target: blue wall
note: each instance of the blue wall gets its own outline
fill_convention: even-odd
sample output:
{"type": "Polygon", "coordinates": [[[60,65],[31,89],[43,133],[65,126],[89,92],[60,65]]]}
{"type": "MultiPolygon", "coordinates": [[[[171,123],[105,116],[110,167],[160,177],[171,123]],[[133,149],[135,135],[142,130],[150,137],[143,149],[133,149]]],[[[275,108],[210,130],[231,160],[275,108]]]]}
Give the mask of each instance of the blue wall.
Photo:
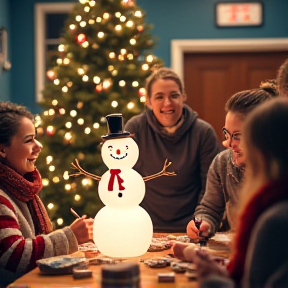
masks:
{"type": "MultiPolygon", "coordinates": [[[[262,26],[258,27],[250,27],[220,28],[215,25],[215,5],[219,0],[137,0],[137,5],[147,13],[146,22],[154,25],[153,34],[158,37],[158,45],[154,51],[156,55],[163,59],[166,66],[170,66],[170,41],[173,39],[195,39],[240,38],[253,38],[288,37],[288,23],[287,18],[288,4],[288,0],[263,0],[264,13],[263,17],[264,21],[262,26]]],[[[77,2],[72,0],[51,1],[27,0],[23,1],[15,0],[0,0],[0,23],[5,14],[1,13],[1,7],[9,2],[11,26],[11,56],[12,68],[11,72],[10,91],[10,99],[15,102],[22,103],[30,108],[34,112],[39,111],[35,101],[34,42],[34,4],[41,2],[77,2]]],[[[5,82],[2,78],[9,76],[1,74],[0,77],[0,83],[5,82]]],[[[223,0],[220,2],[242,2],[233,0],[223,0]]]]}
{"type": "MultiPolygon", "coordinates": [[[[6,101],[10,99],[10,76],[11,72],[9,71],[5,71],[0,68],[0,101],[6,101]]],[[[0,27],[4,27],[7,29],[8,33],[8,43],[11,39],[9,31],[10,30],[9,23],[9,16],[8,1],[10,0],[0,0],[0,27]]],[[[11,50],[9,48],[8,55],[11,50]]]]}

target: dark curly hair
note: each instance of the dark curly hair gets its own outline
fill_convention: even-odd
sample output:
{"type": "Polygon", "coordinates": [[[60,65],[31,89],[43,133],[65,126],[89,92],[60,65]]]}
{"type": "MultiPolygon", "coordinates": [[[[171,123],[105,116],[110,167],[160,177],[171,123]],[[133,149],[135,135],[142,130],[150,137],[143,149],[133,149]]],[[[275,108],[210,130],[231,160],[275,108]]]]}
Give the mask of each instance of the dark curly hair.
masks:
{"type": "Polygon", "coordinates": [[[11,143],[11,139],[17,132],[20,124],[21,118],[26,117],[30,119],[34,122],[34,117],[32,113],[24,106],[20,105],[10,102],[0,102],[0,144],[4,144],[5,146],[9,146],[11,143]]]}

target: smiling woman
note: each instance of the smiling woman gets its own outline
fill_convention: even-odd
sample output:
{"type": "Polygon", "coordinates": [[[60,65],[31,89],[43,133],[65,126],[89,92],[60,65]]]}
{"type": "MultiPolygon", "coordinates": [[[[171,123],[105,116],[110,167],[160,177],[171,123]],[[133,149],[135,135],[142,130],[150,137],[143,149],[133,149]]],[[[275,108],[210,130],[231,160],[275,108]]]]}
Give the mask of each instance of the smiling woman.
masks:
{"type": "Polygon", "coordinates": [[[78,250],[78,244],[86,242],[92,238],[93,219],[77,219],[68,227],[58,230],[52,232],[53,228],[44,205],[38,196],[42,188],[41,176],[35,166],[36,160],[43,146],[36,139],[33,115],[23,106],[8,102],[0,102],[0,214],[0,287],[5,287],[16,279],[36,266],[36,261],[40,259],[58,255],[69,254],[78,250]]]}
{"type": "Polygon", "coordinates": [[[241,134],[244,121],[248,115],[259,105],[275,96],[269,88],[263,88],[241,91],[233,95],[227,102],[225,108],[226,112],[225,125],[222,130],[224,134],[224,140],[222,143],[226,150],[218,154],[214,159],[208,171],[206,190],[202,200],[195,210],[195,216],[203,218],[201,225],[198,229],[193,220],[188,223],[187,228],[187,233],[190,238],[197,238],[199,234],[210,237],[216,233],[220,226],[225,211],[226,217],[224,221],[225,227],[220,228],[227,230],[231,228],[233,231],[235,222],[237,206],[239,201],[239,192],[241,188],[244,175],[245,165],[245,153],[243,153],[241,145],[241,134]]]}
{"type": "Polygon", "coordinates": [[[170,69],[163,67],[154,71],[146,80],[147,108],[146,112],[132,118],[125,124],[125,130],[131,132],[139,148],[139,157],[134,169],[144,177],[155,174],[162,169],[165,159],[170,163],[169,170],[175,172],[176,177],[162,177],[146,182],[146,193],[141,205],[151,216],[155,232],[185,232],[187,223],[192,219],[195,208],[201,199],[205,189],[207,171],[212,160],[221,149],[213,129],[210,124],[198,118],[198,114],[185,104],[186,96],[183,85],[178,75],[170,69]]]}

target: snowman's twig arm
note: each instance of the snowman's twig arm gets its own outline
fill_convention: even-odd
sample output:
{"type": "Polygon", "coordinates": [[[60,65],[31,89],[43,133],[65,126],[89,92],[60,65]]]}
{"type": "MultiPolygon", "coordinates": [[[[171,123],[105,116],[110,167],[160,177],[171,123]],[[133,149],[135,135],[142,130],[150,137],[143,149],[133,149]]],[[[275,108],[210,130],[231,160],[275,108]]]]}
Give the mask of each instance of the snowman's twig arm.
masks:
{"type": "Polygon", "coordinates": [[[81,175],[81,174],[89,177],[95,180],[99,181],[101,180],[101,176],[98,176],[88,172],[83,169],[80,165],[77,159],[76,159],[70,164],[74,167],[73,168],[78,170],[79,172],[71,174],[68,175],[71,176],[77,176],[81,175]]]}
{"type": "Polygon", "coordinates": [[[174,176],[178,175],[174,172],[167,172],[166,170],[172,163],[173,162],[168,162],[168,159],[166,159],[164,163],[163,169],[159,172],[155,174],[144,177],[143,178],[144,181],[146,181],[162,176],[174,176]]]}

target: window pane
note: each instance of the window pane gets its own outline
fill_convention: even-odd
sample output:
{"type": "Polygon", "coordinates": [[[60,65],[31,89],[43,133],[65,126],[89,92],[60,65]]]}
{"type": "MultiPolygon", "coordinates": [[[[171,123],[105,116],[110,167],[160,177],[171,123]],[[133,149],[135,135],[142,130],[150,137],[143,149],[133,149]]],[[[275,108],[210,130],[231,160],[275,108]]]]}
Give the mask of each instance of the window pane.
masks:
{"type": "Polygon", "coordinates": [[[60,37],[62,32],[63,32],[64,27],[64,23],[67,18],[68,14],[66,13],[47,13],[46,16],[46,39],[56,39],[60,37]]]}

